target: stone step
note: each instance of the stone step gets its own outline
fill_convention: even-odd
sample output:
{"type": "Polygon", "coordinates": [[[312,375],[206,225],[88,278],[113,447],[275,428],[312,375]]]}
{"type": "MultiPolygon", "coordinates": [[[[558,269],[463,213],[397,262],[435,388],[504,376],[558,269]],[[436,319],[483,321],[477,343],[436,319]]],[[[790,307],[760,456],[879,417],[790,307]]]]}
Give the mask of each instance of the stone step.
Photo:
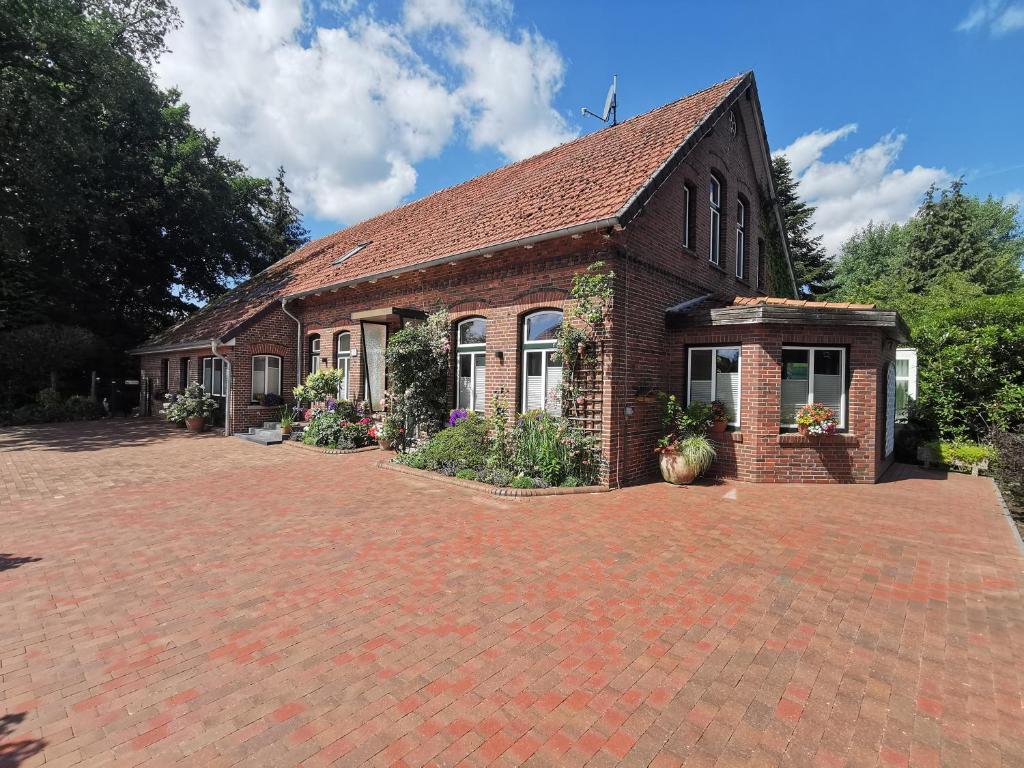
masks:
{"type": "Polygon", "coordinates": [[[235,437],[257,443],[263,445],[271,445],[280,444],[283,440],[283,436],[280,430],[273,430],[265,429],[251,428],[246,432],[235,433],[235,437]]]}

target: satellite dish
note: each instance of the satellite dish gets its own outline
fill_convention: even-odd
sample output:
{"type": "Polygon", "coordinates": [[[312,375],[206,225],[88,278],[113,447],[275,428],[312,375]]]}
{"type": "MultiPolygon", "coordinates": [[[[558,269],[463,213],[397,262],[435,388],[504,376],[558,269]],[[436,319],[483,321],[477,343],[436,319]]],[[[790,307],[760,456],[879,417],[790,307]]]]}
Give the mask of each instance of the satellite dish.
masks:
{"type": "Polygon", "coordinates": [[[611,125],[617,125],[617,75],[613,75],[613,79],[607,94],[603,111],[601,115],[596,114],[585,107],[581,108],[581,115],[594,117],[606,123],[611,119],[611,125]]]}

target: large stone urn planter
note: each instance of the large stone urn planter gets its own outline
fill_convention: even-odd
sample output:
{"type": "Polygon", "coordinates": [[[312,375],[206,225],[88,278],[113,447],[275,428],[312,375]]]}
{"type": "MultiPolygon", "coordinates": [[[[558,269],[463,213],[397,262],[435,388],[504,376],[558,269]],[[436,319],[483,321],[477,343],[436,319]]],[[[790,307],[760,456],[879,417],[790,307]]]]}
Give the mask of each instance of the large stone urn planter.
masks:
{"type": "Polygon", "coordinates": [[[202,431],[204,426],[205,420],[203,416],[195,416],[193,417],[188,417],[185,422],[189,432],[198,433],[202,431]]]}
{"type": "Polygon", "coordinates": [[[687,461],[684,457],[677,453],[669,451],[659,453],[659,463],[662,476],[665,481],[677,485],[691,484],[698,474],[696,468],[687,461]]]}

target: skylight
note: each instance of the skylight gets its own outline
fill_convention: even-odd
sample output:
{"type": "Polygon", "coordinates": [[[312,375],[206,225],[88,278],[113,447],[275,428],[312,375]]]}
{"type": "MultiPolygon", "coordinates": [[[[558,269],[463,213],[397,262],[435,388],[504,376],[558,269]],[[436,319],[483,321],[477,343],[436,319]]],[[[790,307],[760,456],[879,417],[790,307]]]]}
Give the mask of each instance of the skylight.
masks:
{"type": "Polygon", "coordinates": [[[362,250],[366,247],[371,244],[371,240],[367,242],[361,243],[352,248],[334,261],[332,265],[339,265],[362,250]]]}

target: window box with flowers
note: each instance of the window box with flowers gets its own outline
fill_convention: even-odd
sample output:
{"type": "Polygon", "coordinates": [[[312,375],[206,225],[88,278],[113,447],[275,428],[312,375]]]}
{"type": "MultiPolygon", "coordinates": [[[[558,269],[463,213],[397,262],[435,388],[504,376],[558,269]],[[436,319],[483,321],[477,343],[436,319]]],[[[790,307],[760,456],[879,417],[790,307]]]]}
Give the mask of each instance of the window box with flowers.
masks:
{"type": "Polygon", "coordinates": [[[797,411],[795,419],[799,433],[803,436],[816,436],[833,435],[838,433],[838,422],[834,411],[823,403],[811,403],[800,407],[797,411]]]}

